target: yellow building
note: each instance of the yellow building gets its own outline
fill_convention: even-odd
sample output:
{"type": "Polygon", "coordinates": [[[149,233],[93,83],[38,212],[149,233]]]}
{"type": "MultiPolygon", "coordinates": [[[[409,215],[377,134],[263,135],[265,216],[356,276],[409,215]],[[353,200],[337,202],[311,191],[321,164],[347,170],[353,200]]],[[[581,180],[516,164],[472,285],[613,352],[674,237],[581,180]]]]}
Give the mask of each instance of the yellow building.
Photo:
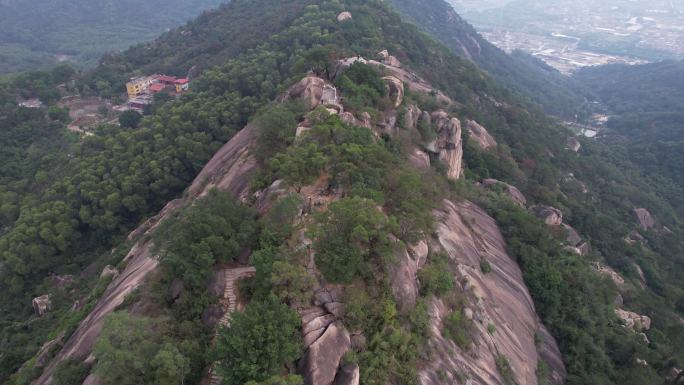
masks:
{"type": "Polygon", "coordinates": [[[150,85],[156,81],[156,76],[149,76],[145,77],[141,77],[132,79],[126,85],[128,96],[129,98],[133,98],[143,93],[148,89],[150,85]]]}

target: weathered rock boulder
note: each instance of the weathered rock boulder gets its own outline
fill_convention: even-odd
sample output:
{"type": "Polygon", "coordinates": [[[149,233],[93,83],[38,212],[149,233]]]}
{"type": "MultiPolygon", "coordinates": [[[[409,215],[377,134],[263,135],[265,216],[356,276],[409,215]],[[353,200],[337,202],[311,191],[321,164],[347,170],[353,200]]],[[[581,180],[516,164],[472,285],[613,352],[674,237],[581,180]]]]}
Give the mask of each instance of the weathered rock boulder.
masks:
{"type": "Polygon", "coordinates": [[[654,226],[655,222],[653,218],[648,210],[644,208],[634,208],[634,212],[638,222],[639,226],[644,230],[648,230],[654,226]]]}
{"type": "Polygon", "coordinates": [[[461,122],[456,118],[450,118],[445,111],[440,110],[433,112],[430,116],[430,120],[434,125],[437,135],[437,139],[432,143],[427,145],[428,150],[439,154],[439,158],[448,169],[447,174],[448,178],[455,180],[460,178],[462,171],[462,161],[463,151],[461,133],[461,122]]]}
{"type": "Polygon", "coordinates": [[[561,211],[553,207],[544,205],[536,205],[531,208],[532,213],[536,216],[544,221],[548,225],[554,226],[558,226],[562,224],[563,216],[561,211]]]}
{"type": "Polygon", "coordinates": [[[401,62],[394,56],[390,55],[388,51],[384,50],[380,52],[379,51],[378,55],[382,63],[389,66],[398,68],[401,67],[401,62]]]}
{"type": "Polygon", "coordinates": [[[412,104],[406,107],[404,111],[404,128],[411,130],[417,129],[417,124],[422,112],[417,106],[412,104]]]}
{"type": "Polygon", "coordinates": [[[577,247],[582,241],[582,239],[575,229],[572,227],[566,224],[562,224],[562,227],[565,233],[565,243],[573,247],[577,247]]]}
{"type": "Polygon", "coordinates": [[[353,16],[350,12],[346,11],[339,13],[337,17],[338,22],[343,22],[349,20],[350,20],[354,17],[353,16]]]}
{"type": "Polygon", "coordinates": [[[568,149],[574,152],[578,152],[581,148],[581,144],[579,140],[575,137],[569,137],[566,142],[566,145],[568,149]]]}
{"type": "Polygon", "coordinates": [[[285,97],[286,100],[302,100],[311,110],[320,104],[323,97],[323,91],[326,84],[325,80],[315,75],[308,75],[290,88],[285,97]]]}
{"type": "Polygon", "coordinates": [[[458,285],[468,298],[474,326],[472,334],[474,342],[467,352],[442,334],[441,321],[453,310],[441,299],[431,299],[428,308],[432,335],[430,343],[430,359],[419,373],[419,382],[424,385],[440,385],[450,383],[462,383],[455,374],[460,373],[468,378],[468,384],[504,385],[508,383],[497,370],[496,359],[499,354],[506,356],[516,382],[520,384],[533,385],[537,384],[536,368],[541,358],[549,364],[551,384],[560,385],[565,377],[565,371],[559,350],[551,336],[545,337],[538,348],[535,343],[535,335],[543,330],[535,311],[533,302],[524,283],[521,272],[514,260],[507,255],[505,242],[495,221],[480,208],[469,202],[456,203],[444,201],[441,208],[435,212],[438,243],[429,247],[440,248],[449,256],[452,265],[457,265],[454,274],[458,285]],[[484,257],[492,265],[492,271],[487,274],[481,273],[480,262],[484,257]],[[487,330],[489,324],[495,325],[496,333],[490,334],[487,330]]]}
{"type": "Polygon", "coordinates": [[[395,254],[395,258],[394,263],[391,263],[388,268],[389,272],[391,289],[397,303],[398,310],[403,313],[407,312],[415,305],[419,290],[417,279],[418,265],[406,248],[401,246],[395,254]]]}
{"type": "Polygon", "coordinates": [[[485,186],[490,187],[497,186],[501,186],[504,188],[507,195],[514,203],[521,207],[525,207],[526,203],[526,198],[518,188],[507,183],[493,179],[486,179],[481,183],[485,186]]]}
{"type": "Polygon", "coordinates": [[[420,169],[430,169],[430,158],[428,154],[418,148],[414,148],[414,149],[409,155],[409,160],[411,164],[420,169]]]}
{"type": "Polygon", "coordinates": [[[41,316],[45,314],[52,309],[52,303],[48,294],[34,298],[32,301],[32,305],[36,315],[41,316]]]}
{"type": "Polygon", "coordinates": [[[638,243],[645,244],[647,243],[647,241],[637,230],[633,230],[629,232],[625,238],[625,241],[629,244],[634,244],[638,243]]]}
{"type": "Polygon", "coordinates": [[[487,129],[475,121],[473,120],[466,120],[466,127],[470,134],[470,138],[476,141],[481,149],[485,150],[492,147],[495,147],[497,144],[496,140],[488,133],[487,129]]]}
{"type": "Polygon", "coordinates": [[[598,262],[592,265],[595,270],[601,274],[608,277],[619,287],[624,285],[625,281],[623,277],[613,269],[606,265],[598,262]]]}
{"type": "Polygon", "coordinates": [[[384,81],[388,92],[390,96],[394,102],[394,108],[398,108],[403,101],[404,95],[404,86],[403,82],[399,79],[393,76],[386,76],[382,78],[384,81]]]}
{"type": "Polygon", "coordinates": [[[328,326],[324,333],[314,342],[309,346],[299,364],[299,372],[303,375],[305,385],[331,385],[336,377],[341,359],[351,346],[350,337],[348,332],[340,322],[334,322],[328,326]]]}
{"type": "Polygon", "coordinates": [[[94,373],[92,373],[87,376],[82,385],[103,385],[104,383],[99,376],[98,376],[94,373]]]}
{"type": "Polygon", "coordinates": [[[349,363],[341,367],[334,381],[334,385],[359,385],[360,381],[360,372],[358,364],[353,363],[349,363]]]}
{"type": "Polygon", "coordinates": [[[111,277],[112,277],[112,279],[116,278],[118,276],[119,272],[114,266],[108,265],[101,271],[100,278],[111,277]]]}
{"type": "Polygon", "coordinates": [[[624,323],[624,327],[636,332],[640,332],[645,331],[650,329],[651,325],[651,321],[650,317],[632,312],[620,308],[616,308],[615,311],[616,316],[624,323]]]}

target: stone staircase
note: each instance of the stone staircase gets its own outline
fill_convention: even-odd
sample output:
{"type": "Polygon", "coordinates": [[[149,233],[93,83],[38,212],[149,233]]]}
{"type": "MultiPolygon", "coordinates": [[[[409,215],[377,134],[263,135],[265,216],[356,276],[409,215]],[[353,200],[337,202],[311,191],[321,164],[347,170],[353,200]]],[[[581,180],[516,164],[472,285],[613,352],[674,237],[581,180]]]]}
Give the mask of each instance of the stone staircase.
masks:
{"type": "MultiPolygon", "coordinates": [[[[223,295],[220,301],[225,311],[224,315],[220,320],[215,333],[214,342],[215,342],[221,327],[226,327],[230,325],[231,314],[237,310],[236,282],[240,279],[253,275],[256,271],[254,267],[247,266],[249,267],[230,268],[224,269],[221,274],[223,275],[223,280],[225,284],[223,295]]],[[[208,376],[210,385],[220,385],[222,381],[220,376],[215,369],[217,362],[210,368],[208,376]]]]}

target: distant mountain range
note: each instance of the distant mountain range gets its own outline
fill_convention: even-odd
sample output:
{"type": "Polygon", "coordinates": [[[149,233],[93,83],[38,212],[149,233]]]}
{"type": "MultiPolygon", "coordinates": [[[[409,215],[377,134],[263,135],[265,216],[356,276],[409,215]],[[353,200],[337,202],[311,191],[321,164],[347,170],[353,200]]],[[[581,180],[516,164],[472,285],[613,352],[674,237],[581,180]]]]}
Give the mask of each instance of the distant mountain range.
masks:
{"type": "Polygon", "coordinates": [[[124,49],[133,44],[153,39],[164,31],[177,26],[206,10],[218,6],[223,0],[152,0],[146,1],[124,0],[117,1],[107,0],[42,0],[28,1],[4,0],[0,3],[0,74],[17,71],[47,67],[59,61],[72,61],[78,63],[93,63],[105,52],[124,49]]]}

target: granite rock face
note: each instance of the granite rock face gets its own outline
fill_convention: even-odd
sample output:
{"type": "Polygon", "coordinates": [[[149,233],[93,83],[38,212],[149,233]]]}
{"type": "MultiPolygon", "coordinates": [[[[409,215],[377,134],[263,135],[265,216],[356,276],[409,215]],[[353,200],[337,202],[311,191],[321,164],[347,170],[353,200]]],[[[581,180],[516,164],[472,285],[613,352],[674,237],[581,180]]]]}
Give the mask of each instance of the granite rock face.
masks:
{"type": "Polygon", "coordinates": [[[615,309],[615,313],[618,318],[624,322],[624,326],[629,329],[635,332],[640,332],[649,330],[651,326],[651,321],[650,317],[633,312],[618,308],[619,309],[615,309]]]}
{"type": "Polygon", "coordinates": [[[309,346],[299,364],[299,371],[304,378],[305,385],[331,385],[335,380],[341,360],[344,355],[351,347],[350,335],[340,322],[335,322],[330,324],[322,334],[309,346]]]}
{"type": "Polygon", "coordinates": [[[469,384],[505,385],[506,381],[500,374],[496,365],[496,358],[500,353],[507,357],[517,384],[537,385],[536,368],[540,359],[544,359],[550,370],[550,384],[561,385],[565,377],[565,371],[559,350],[554,340],[546,331],[536,315],[533,302],[524,283],[520,269],[507,253],[504,240],[495,221],[480,208],[472,203],[444,201],[440,209],[436,211],[438,243],[429,247],[445,251],[449,257],[457,286],[469,300],[468,308],[472,314],[474,342],[469,351],[464,351],[450,339],[441,334],[441,322],[452,310],[441,299],[432,299],[429,304],[432,336],[429,362],[419,373],[420,383],[424,385],[437,385],[460,382],[454,373],[461,373],[469,379],[469,384]],[[480,262],[484,257],[492,267],[491,272],[484,274],[480,268],[480,262]],[[535,343],[535,335],[545,335],[538,347],[535,343]],[[496,332],[492,334],[487,331],[490,324],[495,326],[496,332]]]}
{"type": "Polygon", "coordinates": [[[536,205],[531,208],[531,210],[534,214],[536,216],[544,221],[548,225],[555,226],[559,226],[562,224],[563,218],[562,212],[554,207],[542,205],[536,205]]]}
{"type": "Polygon", "coordinates": [[[489,133],[486,128],[481,125],[473,120],[466,120],[466,127],[470,134],[470,138],[476,141],[481,149],[485,150],[489,148],[497,146],[497,142],[489,133]]]}
{"type": "Polygon", "coordinates": [[[510,199],[520,207],[525,207],[527,202],[525,197],[519,189],[507,183],[493,179],[486,179],[481,183],[485,186],[490,187],[496,186],[500,186],[504,188],[506,193],[510,199]]]}
{"type": "Polygon", "coordinates": [[[655,226],[655,222],[652,216],[648,210],[644,208],[634,208],[634,213],[637,219],[639,226],[644,230],[648,230],[655,226]]]}

